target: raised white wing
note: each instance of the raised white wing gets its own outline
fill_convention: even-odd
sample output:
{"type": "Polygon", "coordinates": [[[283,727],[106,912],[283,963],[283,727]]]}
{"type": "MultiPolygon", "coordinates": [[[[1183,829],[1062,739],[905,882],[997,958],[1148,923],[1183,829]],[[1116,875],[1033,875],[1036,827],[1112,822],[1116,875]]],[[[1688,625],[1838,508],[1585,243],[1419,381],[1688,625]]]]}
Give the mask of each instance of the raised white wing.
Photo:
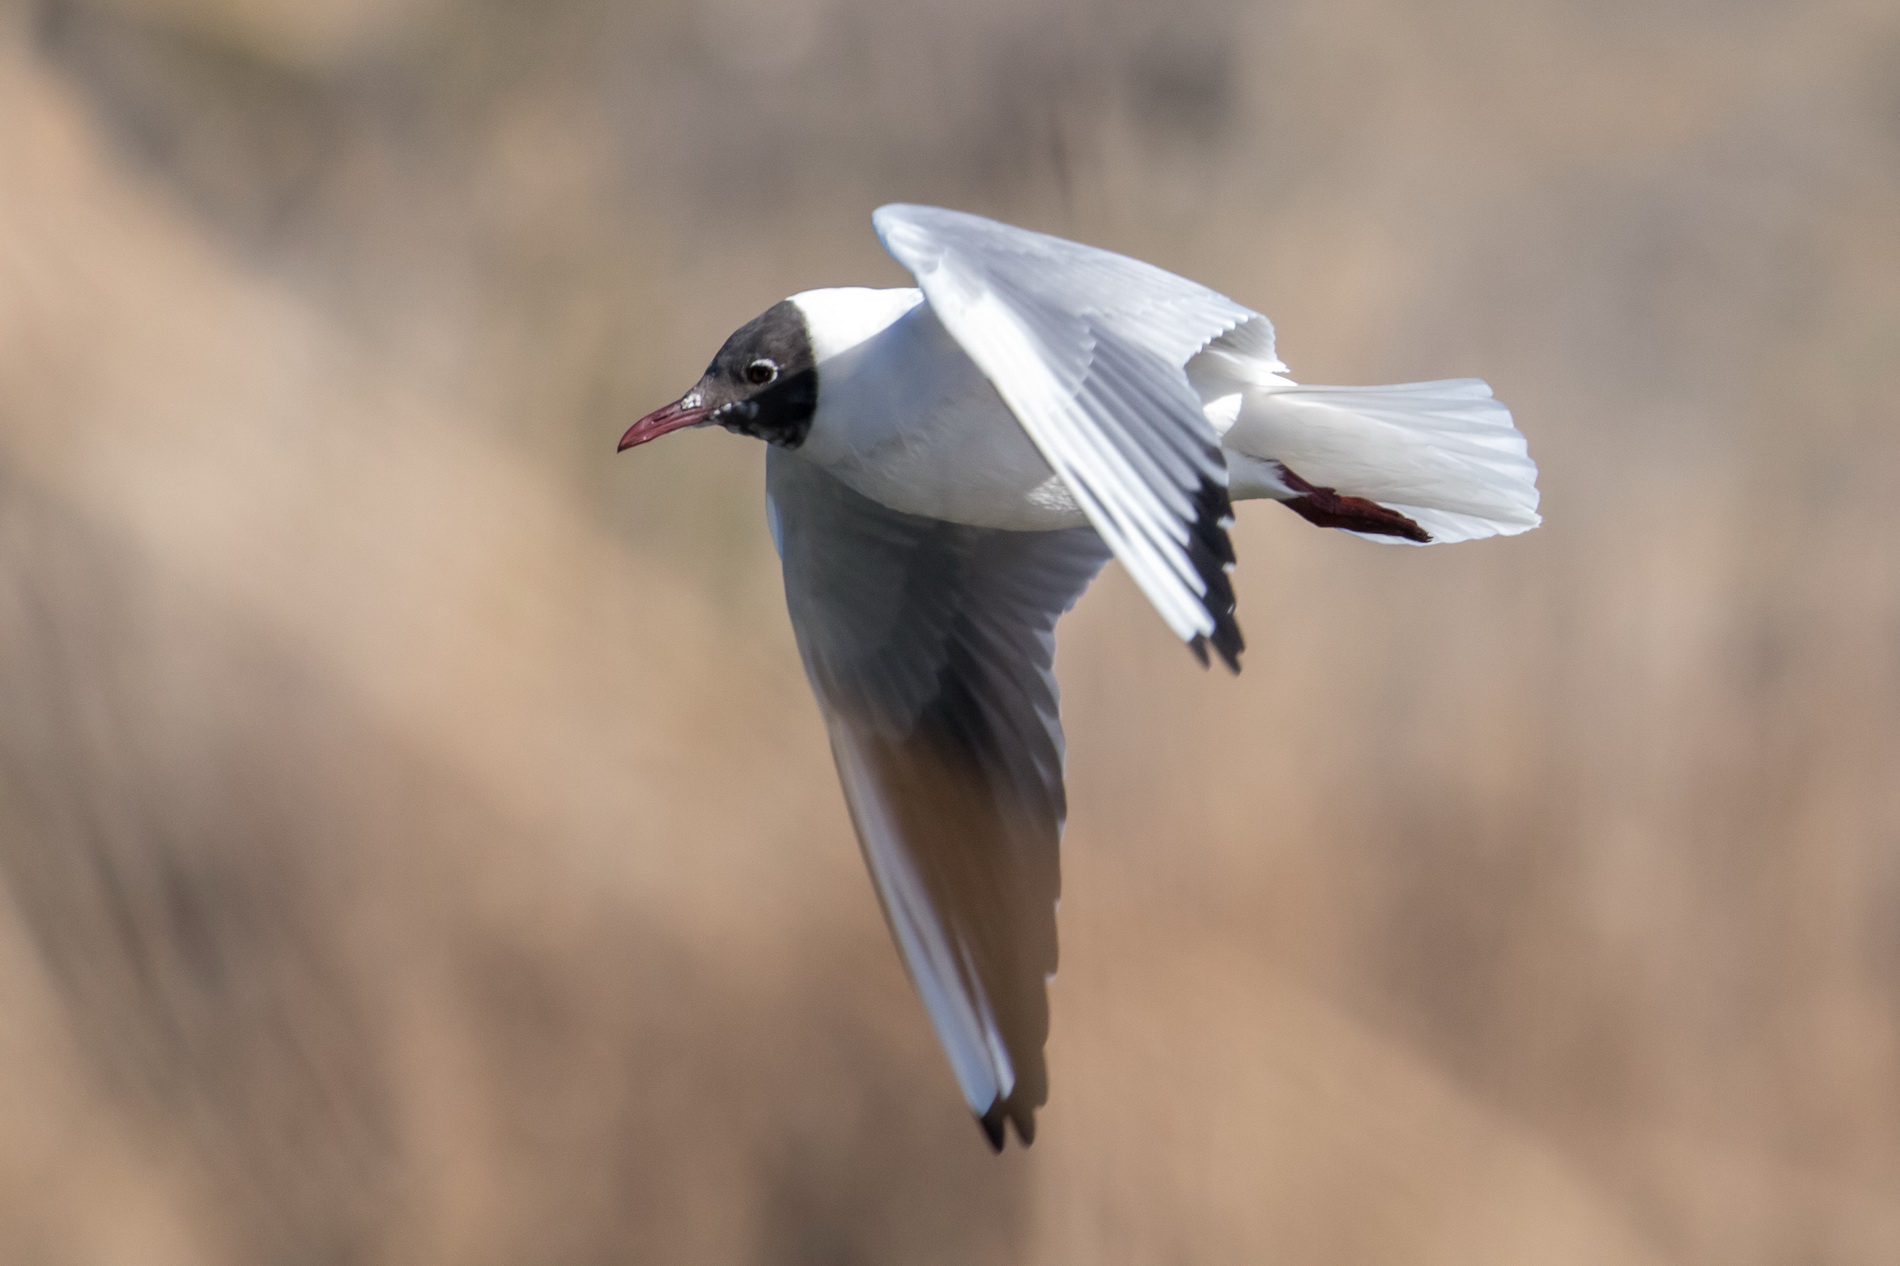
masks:
{"type": "Polygon", "coordinates": [[[1243,644],[1234,616],[1227,471],[1218,440],[1182,367],[1216,337],[1251,357],[1273,363],[1273,335],[1266,319],[1217,293],[1140,261],[959,212],[895,203],[876,210],[872,224],[889,253],[912,273],[942,324],[989,379],[1121,562],[1173,630],[1205,660],[1204,639],[1235,669],[1243,644]]]}
{"type": "Polygon", "coordinates": [[[1062,739],[1052,667],[1055,625],[1107,560],[1108,548],[1091,528],[1024,533],[971,527],[899,513],[867,498],[795,454],[774,447],[768,455],[768,495],[792,622],[809,679],[821,705],[854,824],[890,928],[972,1111],[999,1150],[1007,1119],[1026,1143],[1034,1136],[1034,1111],[1046,1101],[1047,979],[1056,968],[1055,903],[1060,884],[1057,848],[1065,813],[1062,739]]]}

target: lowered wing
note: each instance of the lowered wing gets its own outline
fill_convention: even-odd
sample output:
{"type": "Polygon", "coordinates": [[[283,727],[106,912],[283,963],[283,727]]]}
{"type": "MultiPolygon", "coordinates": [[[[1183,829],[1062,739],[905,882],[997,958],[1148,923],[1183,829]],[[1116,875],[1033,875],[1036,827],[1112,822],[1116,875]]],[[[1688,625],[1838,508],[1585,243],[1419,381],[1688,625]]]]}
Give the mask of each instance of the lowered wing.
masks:
{"type": "Polygon", "coordinates": [[[1058,843],[1064,819],[1063,746],[1053,674],[1054,626],[1104,564],[1110,552],[1093,529],[1017,532],[963,526],[893,511],[863,496],[795,454],[774,448],[768,456],[768,498],[783,565],[788,607],[807,673],[821,706],[854,825],[890,928],[967,1101],[998,1150],[1010,1119],[1024,1143],[1034,1138],[1034,1111],[1046,1101],[1047,980],[1056,968],[1055,902],[1059,891],[1058,843]]]}

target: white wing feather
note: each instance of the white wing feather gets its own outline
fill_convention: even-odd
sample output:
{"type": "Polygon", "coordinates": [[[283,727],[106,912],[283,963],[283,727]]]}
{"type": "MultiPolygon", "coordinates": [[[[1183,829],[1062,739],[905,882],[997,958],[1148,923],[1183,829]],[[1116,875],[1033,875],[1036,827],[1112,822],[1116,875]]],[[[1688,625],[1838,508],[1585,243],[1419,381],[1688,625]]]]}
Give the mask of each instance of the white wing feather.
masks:
{"type": "Polygon", "coordinates": [[[1274,363],[1272,328],[1265,318],[1217,293],[1141,261],[962,213],[895,203],[874,212],[873,223],[887,250],[912,273],[939,320],[987,377],[1124,566],[1177,635],[1196,644],[1209,637],[1231,664],[1240,647],[1229,580],[1227,474],[1218,439],[1182,366],[1216,337],[1257,360],[1274,363]]]}

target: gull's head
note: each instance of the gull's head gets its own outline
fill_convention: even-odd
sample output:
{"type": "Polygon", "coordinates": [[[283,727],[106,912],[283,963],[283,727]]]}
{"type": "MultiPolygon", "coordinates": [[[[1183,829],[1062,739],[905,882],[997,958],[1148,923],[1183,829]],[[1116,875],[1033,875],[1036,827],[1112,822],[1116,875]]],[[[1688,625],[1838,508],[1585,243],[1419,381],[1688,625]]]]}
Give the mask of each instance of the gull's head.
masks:
{"type": "Polygon", "coordinates": [[[696,385],[679,399],[643,417],[624,434],[617,448],[622,451],[686,426],[715,425],[791,447],[802,441],[816,407],[818,390],[812,344],[803,313],[793,299],[777,303],[729,335],[696,385]]]}
{"type": "Polygon", "coordinates": [[[643,417],[625,432],[617,448],[622,451],[686,426],[715,425],[785,447],[797,448],[809,431],[818,406],[820,370],[825,361],[866,341],[904,315],[922,299],[917,291],[845,288],[809,291],[777,303],[729,336],[697,384],[679,399],[643,417]]]}

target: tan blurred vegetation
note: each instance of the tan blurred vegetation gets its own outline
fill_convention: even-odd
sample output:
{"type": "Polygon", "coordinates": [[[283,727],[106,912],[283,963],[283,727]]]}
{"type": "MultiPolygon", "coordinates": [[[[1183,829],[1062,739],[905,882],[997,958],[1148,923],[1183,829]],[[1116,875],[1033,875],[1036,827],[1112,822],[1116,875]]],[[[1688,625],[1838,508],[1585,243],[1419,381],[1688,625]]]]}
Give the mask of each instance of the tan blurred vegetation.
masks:
{"type": "Polygon", "coordinates": [[[1892,1263],[1900,1259],[1900,15],[1890,3],[1532,3],[745,0],[0,0],[0,1260],[10,1264],[787,1262],[1892,1263]],[[612,457],[620,429],[689,382],[727,330],[797,288],[901,281],[867,231],[869,208],[891,198],[944,202],[1118,247],[1205,280],[1274,316],[1298,377],[1363,383],[1477,373],[1514,407],[1545,472],[1547,527],[1529,537],[1432,552],[1381,549],[1251,506],[1238,535],[1247,674],[1204,677],[1112,568],[1063,631],[1073,790],[1048,1107],[1035,1149],[988,1156],[885,939],[790,642],[762,518],[760,447],[715,432],[612,457]]]}

